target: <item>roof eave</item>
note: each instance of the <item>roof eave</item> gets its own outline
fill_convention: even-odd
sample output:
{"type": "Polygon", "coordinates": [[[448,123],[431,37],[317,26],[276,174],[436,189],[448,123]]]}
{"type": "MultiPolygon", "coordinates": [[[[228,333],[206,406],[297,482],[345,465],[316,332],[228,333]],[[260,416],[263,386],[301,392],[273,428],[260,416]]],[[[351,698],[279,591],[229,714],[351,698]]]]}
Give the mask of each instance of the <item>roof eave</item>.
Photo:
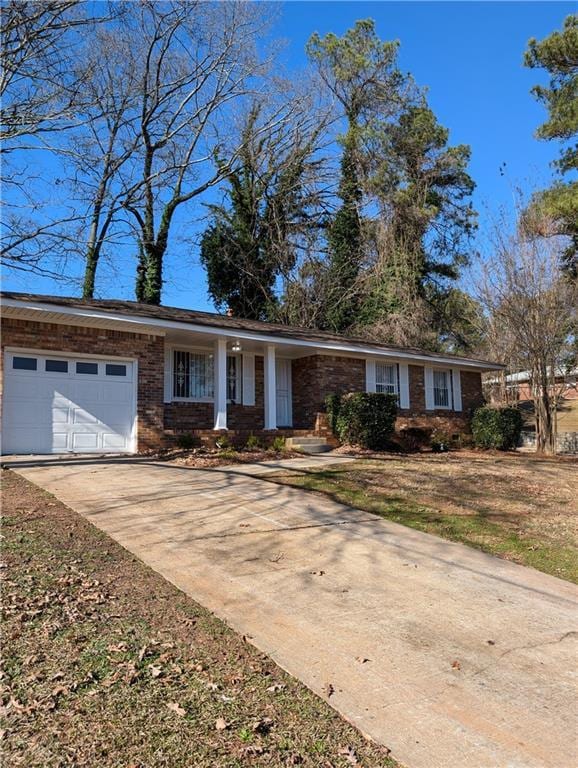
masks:
{"type": "Polygon", "coordinates": [[[156,329],[161,333],[171,330],[178,330],[217,336],[222,336],[281,345],[290,345],[333,352],[346,352],[368,357],[386,357],[418,362],[439,364],[482,371],[502,370],[504,365],[487,361],[440,355],[430,355],[396,349],[365,345],[349,342],[344,338],[343,342],[327,341],[313,341],[247,330],[199,324],[191,322],[154,318],[138,314],[130,315],[101,310],[90,307],[83,308],[18,300],[4,297],[2,303],[4,307],[25,309],[34,313],[56,314],[87,319],[96,322],[121,323],[129,327],[137,326],[150,332],[156,329]]]}

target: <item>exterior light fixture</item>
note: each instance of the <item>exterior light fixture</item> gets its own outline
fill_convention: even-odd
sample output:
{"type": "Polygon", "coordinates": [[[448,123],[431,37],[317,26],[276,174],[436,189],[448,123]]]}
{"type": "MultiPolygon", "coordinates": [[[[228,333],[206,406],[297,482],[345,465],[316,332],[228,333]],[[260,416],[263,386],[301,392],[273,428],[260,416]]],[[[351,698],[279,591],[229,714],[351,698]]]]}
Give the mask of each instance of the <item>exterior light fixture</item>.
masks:
{"type": "Polygon", "coordinates": [[[242,348],[240,343],[239,340],[235,340],[233,343],[231,348],[233,352],[240,352],[242,348]]]}

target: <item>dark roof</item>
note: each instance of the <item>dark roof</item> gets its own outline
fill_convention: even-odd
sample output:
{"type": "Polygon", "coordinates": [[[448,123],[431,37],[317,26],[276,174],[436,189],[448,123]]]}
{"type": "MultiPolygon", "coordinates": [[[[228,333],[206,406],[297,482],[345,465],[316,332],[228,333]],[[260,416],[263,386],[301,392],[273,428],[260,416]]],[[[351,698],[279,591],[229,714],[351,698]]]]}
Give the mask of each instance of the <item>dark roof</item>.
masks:
{"type": "Polygon", "coordinates": [[[3,298],[80,309],[90,309],[164,321],[174,321],[208,327],[251,332],[302,341],[325,343],[348,343],[393,352],[397,351],[432,358],[447,358],[485,364],[494,368],[501,368],[501,365],[482,359],[462,357],[444,353],[436,353],[418,348],[397,346],[379,343],[361,337],[349,336],[319,330],[233,317],[226,315],[165,306],[158,306],[124,300],[94,299],[88,300],[76,298],[2,291],[0,295],[3,298]]]}

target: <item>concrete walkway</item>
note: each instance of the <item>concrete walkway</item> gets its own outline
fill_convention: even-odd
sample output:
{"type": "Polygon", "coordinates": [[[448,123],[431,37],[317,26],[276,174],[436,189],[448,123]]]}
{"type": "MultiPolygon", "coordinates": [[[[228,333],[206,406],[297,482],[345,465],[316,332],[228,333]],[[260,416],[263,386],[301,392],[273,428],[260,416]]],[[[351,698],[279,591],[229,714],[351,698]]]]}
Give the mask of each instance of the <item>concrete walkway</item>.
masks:
{"type": "MultiPolygon", "coordinates": [[[[23,457],[5,460],[23,476],[53,493],[191,596],[209,608],[320,695],[371,738],[391,748],[394,756],[411,768],[571,768],[578,763],[576,737],[577,590],[572,584],[400,526],[297,489],[277,486],[266,478],[251,477],[248,466],[201,471],[143,459],[105,459],[33,460],[23,457]]],[[[323,458],[295,460],[318,464],[323,458]]]]}

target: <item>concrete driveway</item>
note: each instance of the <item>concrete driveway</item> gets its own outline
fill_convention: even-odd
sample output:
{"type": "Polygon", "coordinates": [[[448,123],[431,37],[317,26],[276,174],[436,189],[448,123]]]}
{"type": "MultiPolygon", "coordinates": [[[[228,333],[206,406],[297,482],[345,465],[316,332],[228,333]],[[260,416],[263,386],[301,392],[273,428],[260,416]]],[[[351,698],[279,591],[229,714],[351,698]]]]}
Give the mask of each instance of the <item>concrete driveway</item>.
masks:
{"type": "Polygon", "coordinates": [[[577,590],[572,584],[391,523],[300,490],[277,486],[265,478],[250,477],[251,469],[195,470],[142,459],[13,460],[6,462],[25,477],[56,495],[188,594],[214,612],[324,698],[366,734],[391,748],[394,756],[412,768],[571,768],[577,764],[576,732],[577,590]]]}

